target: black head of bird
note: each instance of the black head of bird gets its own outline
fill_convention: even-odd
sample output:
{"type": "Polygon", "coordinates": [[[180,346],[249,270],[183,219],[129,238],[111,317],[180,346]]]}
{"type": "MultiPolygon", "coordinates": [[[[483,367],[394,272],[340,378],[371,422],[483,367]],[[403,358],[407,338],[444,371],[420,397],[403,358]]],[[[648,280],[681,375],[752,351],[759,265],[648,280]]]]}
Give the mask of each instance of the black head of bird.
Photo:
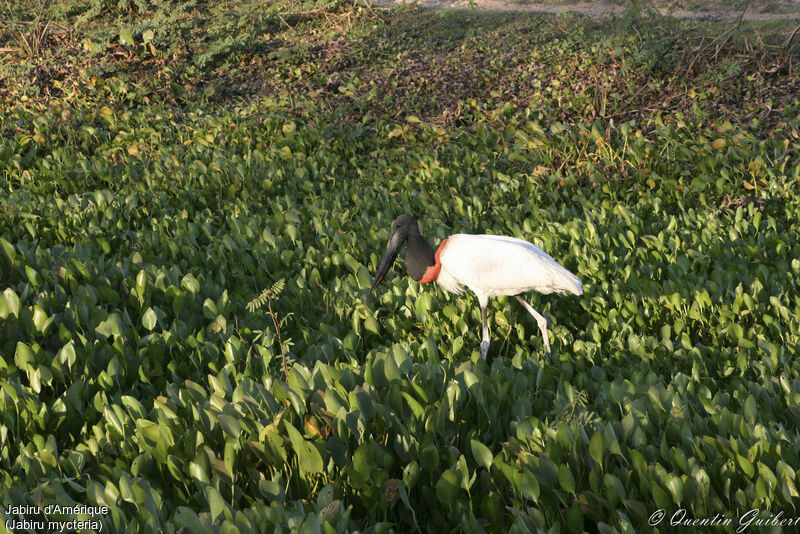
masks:
{"type": "Polygon", "coordinates": [[[426,271],[436,263],[434,252],[421,233],[416,219],[410,215],[404,214],[395,219],[392,225],[392,230],[386,248],[371,286],[370,292],[374,290],[384,277],[397,257],[403,245],[407,243],[405,260],[407,273],[416,281],[422,282],[425,277],[426,271]]]}

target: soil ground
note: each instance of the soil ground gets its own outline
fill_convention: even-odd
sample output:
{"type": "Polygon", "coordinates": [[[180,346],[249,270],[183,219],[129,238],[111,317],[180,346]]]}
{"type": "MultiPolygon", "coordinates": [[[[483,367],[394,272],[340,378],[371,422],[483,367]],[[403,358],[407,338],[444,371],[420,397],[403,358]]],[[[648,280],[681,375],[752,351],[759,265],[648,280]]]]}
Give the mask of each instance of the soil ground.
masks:
{"type": "MultiPolygon", "coordinates": [[[[654,9],[659,13],[679,18],[709,20],[735,19],[742,16],[743,20],[758,21],[800,19],[800,0],[783,1],[741,2],[720,1],[676,3],[672,2],[656,2],[654,9]]],[[[561,2],[543,1],[474,0],[474,8],[490,11],[516,11],[550,13],[555,14],[567,12],[573,12],[591,16],[599,16],[607,14],[621,14],[628,7],[629,3],[621,4],[598,1],[594,2],[561,2]]],[[[374,0],[374,5],[391,5],[414,4],[423,7],[438,9],[467,9],[471,7],[469,0],[418,0],[413,2],[406,0],[374,0]]]]}

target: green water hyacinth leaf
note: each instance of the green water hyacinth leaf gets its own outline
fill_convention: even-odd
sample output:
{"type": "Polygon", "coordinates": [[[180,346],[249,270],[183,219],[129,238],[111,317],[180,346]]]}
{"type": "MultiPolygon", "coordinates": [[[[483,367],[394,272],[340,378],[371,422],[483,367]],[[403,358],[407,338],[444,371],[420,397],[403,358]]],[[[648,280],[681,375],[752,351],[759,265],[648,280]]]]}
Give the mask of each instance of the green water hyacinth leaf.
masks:
{"type": "Polygon", "coordinates": [[[195,462],[189,462],[189,473],[192,478],[206,484],[210,482],[207,469],[203,466],[195,462]]]}
{"type": "Polygon", "coordinates": [[[750,395],[745,402],[744,407],[744,411],[745,419],[749,424],[753,424],[756,420],[757,416],[756,405],[756,401],[754,396],[750,395]]]}
{"type": "Polygon", "coordinates": [[[122,422],[119,417],[116,413],[112,408],[107,406],[104,410],[104,415],[109,424],[119,433],[122,438],[126,437],[125,436],[125,430],[122,422]]]}
{"type": "Polygon", "coordinates": [[[558,478],[559,484],[567,493],[575,493],[575,480],[573,475],[568,466],[564,464],[559,465],[558,478]]]}
{"type": "Polygon", "coordinates": [[[755,469],[752,463],[746,457],[737,454],[737,460],[741,469],[745,474],[748,478],[752,478],[755,472],[755,469]]]}
{"type": "Polygon", "coordinates": [[[284,447],[284,441],[278,433],[270,429],[266,429],[262,431],[266,441],[266,445],[265,454],[270,457],[272,462],[279,463],[286,461],[287,457],[287,453],[284,447]]]}
{"type": "Polygon", "coordinates": [[[471,440],[470,444],[473,456],[478,463],[480,465],[489,471],[493,461],[493,456],[489,448],[479,441],[471,440]]]}
{"type": "Polygon", "coordinates": [[[370,314],[366,314],[364,317],[364,328],[369,332],[375,335],[380,335],[380,328],[379,324],[374,317],[370,314]]]}
{"type": "Polygon", "coordinates": [[[607,473],[603,477],[603,486],[605,493],[612,504],[616,504],[622,501],[626,500],[627,494],[623,485],[619,478],[612,474],[607,473]]]}
{"type": "Polygon", "coordinates": [[[208,501],[212,520],[217,520],[223,513],[227,519],[231,519],[232,515],[229,507],[220,493],[217,489],[209,485],[205,490],[205,494],[208,501]]]}
{"type": "Polygon", "coordinates": [[[225,434],[232,438],[238,438],[242,431],[242,427],[239,421],[235,418],[221,413],[218,417],[219,423],[225,434]]]}
{"type": "Polygon", "coordinates": [[[120,398],[124,407],[125,406],[132,417],[137,418],[143,418],[145,415],[144,409],[141,403],[137,399],[129,395],[125,395],[120,398]]]}
{"type": "Polygon", "coordinates": [[[27,372],[28,380],[30,384],[30,388],[34,393],[38,395],[41,391],[41,376],[38,369],[28,367],[27,372]]]}
{"type": "Polygon", "coordinates": [[[567,513],[567,522],[570,532],[577,533],[584,532],[584,520],[585,514],[578,503],[574,503],[569,509],[567,513]]]}
{"type": "Polygon", "coordinates": [[[199,281],[195,278],[193,274],[189,273],[181,279],[181,287],[194,294],[200,292],[200,285],[199,281]]]}
{"type": "Polygon", "coordinates": [[[323,459],[316,447],[312,443],[305,440],[300,433],[290,424],[285,422],[284,425],[298,458],[298,463],[301,470],[306,473],[321,473],[324,469],[323,459]]]}
{"type": "Polygon", "coordinates": [[[218,314],[217,308],[215,303],[210,299],[206,299],[203,304],[203,314],[206,319],[212,320],[216,318],[218,314]]]}
{"type": "Polygon", "coordinates": [[[421,321],[425,320],[430,311],[432,307],[432,297],[430,293],[422,293],[417,299],[414,305],[417,319],[421,321]]]}
{"type": "Polygon", "coordinates": [[[5,319],[10,316],[19,317],[19,298],[15,292],[10,288],[6,288],[0,296],[0,319],[5,319]]]}
{"type": "Polygon", "coordinates": [[[67,366],[67,368],[71,368],[75,363],[77,359],[77,355],[75,349],[73,341],[70,341],[60,349],[57,355],[57,360],[67,366]]]}
{"type": "Polygon", "coordinates": [[[603,466],[603,460],[604,450],[603,443],[604,443],[602,434],[598,431],[593,434],[591,438],[589,448],[590,454],[592,458],[598,465],[603,466]]]}
{"type": "Polygon", "coordinates": [[[683,499],[683,495],[684,487],[683,483],[680,478],[675,476],[671,476],[667,481],[666,485],[670,492],[672,496],[673,501],[675,505],[679,505],[683,499]]]}
{"type": "Polygon", "coordinates": [[[142,326],[149,331],[151,331],[155,328],[157,321],[157,317],[155,311],[149,306],[142,317],[142,326]]]}
{"type": "Polygon", "coordinates": [[[110,336],[118,337],[122,336],[122,334],[124,327],[121,317],[116,313],[112,313],[96,327],[95,332],[104,337],[112,337],[110,336]]]}
{"type": "Polygon", "coordinates": [[[36,359],[34,353],[29,346],[22,342],[18,342],[15,351],[14,362],[16,366],[22,370],[27,370],[32,368],[35,364],[36,359]]]}
{"type": "Polygon", "coordinates": [[[278,480],[261,480],[259,483],[259,490],[265,497],[271,501],[275,501],[279,503],[283,503],[285,499],[284,485],[278,480]]]}
{"type": "Polygon", "coordinates": [[[196,513],[188,507],[181,506],[176,509],[174,516],[176,523],[186,528],[191,532],[201,532],[208,527],[200,521],[196,513]]]}
{"type": "Polygon", "coordinates": [[[28,265],[25,265],[24,270],[27,278],[30,284],[35,288],[41,285],[42,281],[40,275],[35,269],[28,265]]]}
{"type": "Polygon", "coordinates": [[[0,236],[0,247],[8,260],[13,264],[16,257],[15,247],[10,243],[6,240],[0,236]]]}
{"type": "Polygon", "coordinates": [[[448,468],[441,475],[435,486],[436,496],[443,505],[450,506],[454,506],[460,490],[459,478],[457,474],[448,468]]]}
{"type": "Polygon", "coordinates": [[[119,34],[119,38],[120,44],[128,46],[134,45],[135,41],[133,36],[131,30],[126,28],[126,29],[121,30],[119,34]]]}
{"type": "Polygon", "coordinates": [[[33,310],[33,314],[32,321],[37,333],[44,334],[51,324],[53,323],[54,317],[50,316],[38,305],[34,305],[33,310]]]}
{"type": "Polygon", "coordinates": [[[522,494],[525,498],[534,502],[538,501],[540,494],[540,487],[538,481],[532,472],[528,470],[524,470],[521,475],[521,488],[522,494]]]}

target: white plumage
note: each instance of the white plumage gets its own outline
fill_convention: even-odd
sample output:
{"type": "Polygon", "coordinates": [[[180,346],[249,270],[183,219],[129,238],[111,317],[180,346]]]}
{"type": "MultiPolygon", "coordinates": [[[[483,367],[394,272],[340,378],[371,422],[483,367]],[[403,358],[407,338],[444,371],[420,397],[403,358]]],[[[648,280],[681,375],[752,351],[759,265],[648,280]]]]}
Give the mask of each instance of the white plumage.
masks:
{"type": "Polygon", "coordinates": [[[552,257],[536,246],[524,240],[512,237],[491,235],[454,234],[448,238],[440,257],[442,269],[436,282],[449,292],[458,294],[463,291],[462,284],[477,294],[482,294],[487,297],[510,296],[534,290],[544,294],[557,293],[570,293],[582,296],[582,285],[577,277],[555,261],[552,257]]]}

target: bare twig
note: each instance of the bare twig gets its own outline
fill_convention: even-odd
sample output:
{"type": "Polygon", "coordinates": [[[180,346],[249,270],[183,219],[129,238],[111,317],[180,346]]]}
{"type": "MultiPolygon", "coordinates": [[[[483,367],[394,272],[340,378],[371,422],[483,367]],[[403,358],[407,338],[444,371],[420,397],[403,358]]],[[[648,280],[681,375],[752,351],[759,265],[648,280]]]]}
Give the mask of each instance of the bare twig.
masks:
{"type": "Polygon", "coordinates": [[[791,72],[792,60],[791,52],[794,45],[793,44],[795,38],[800,30],[800,24],[798,24],[787,37],[783,44],[781,46],[778,56],[778,60],[770,67],[764,66],[764,60],[765,54],[757,60],[758,67],[761,72],[767,74],[774,74],[782,68],[788,63],[790,72],[791,72]]]}
{"type": "Polygon", "coordinates": [[[274,327],[278,338],[279,347],[281,352],[282,359],[284,372],[284,380],[288,380],[288,372],[287,368],[286,357],[280,333],[280,329],[277,322],[275,314],[271,307],[271,303],[272,299],[270,298],[267,303],[270,316],[273,322],[274,327]]]}
{"type": "MultiPolygon", "coordinates": [[[[238,316],[235,316],[235,322],[234,331],[244,346],[249,346],[249,342],[245,340],[242,336],[239,331],[238,324],[238,316]]],[[[252,347],[248,347],[248,355],[253,351],[252,347]]],[[[260,357],[256,354],[256,359],[260,357]]]]}
{"type": "Polygon", "coordinates": [[[288,28],[293,31],[295,29],[290,25],[289,25],[287,21],[283,18],[282,14],[278,13],[280,14],[277,15],[278,17],[285,26],[286,24],[287,28],[288,28]]]}
{"type": "Polygon", "coordinates": [[[636,26],[632,24],[631,27],[634,30],[638,37],[640,43],[644,41],[640,32],[636,26]]]}
{"type": "Polygon", "coordinates": [[[791,44],[796,36],[800,30],[800,22],[793,30],[784,42],[782,46],[782,50],[788,54],[789,49],[791,44]]]}
{"type": "MultiPolygon", "coordinates": [[[[46,21],[44,17],[49,16],[50,7],[52,6],[51,0],[42,0],[38,8],[35,21],[17,21],[5,22],[4,24],[13,28],[16,35],[19,46],[29,58],[37,58],[41,53],[43,44],[48,32],[51,22],[48,17],[46,21]],[[30,26],[31,30],[24,32],[19,26],[30,26]]],[[[13,14],[8,1],[6,0],[5,4],[9,13],[13,14]]]]}
{"type": "Polygon", "coordinates": [[[711,59],[716,59],[723,47],[730,39],[736,30],[738,30],[743,20],[745,14],[750,4],[750,0],[747,0],[743,9],[736,23],[730,28],[718,36],[710,40],[707,44],[703,45],[701,40],[701,45],[696,48],[695,47],[694,56],[687,70],[691,72],[696,62],[710,50],[713,45],[715,47],[715,51],[711,59]]]}
{"type": "MultiPolygon", "coordinates": [[[[362,3],[372,15],[380,20],[383,20],[381,16],[376,12],[374,11],[371,0],[362,0],[362,3]]],[[[358,0],[354,0],[354,6],[358,4],[358,0]]]]}
{"type": "Polygon", "coordinates": [[[281,12],[277,15],[288,16],[295,16],[314,15],[321,14],[326,12],[326,8],[317,8],[312,10],[289,12],[281,12]]]}

